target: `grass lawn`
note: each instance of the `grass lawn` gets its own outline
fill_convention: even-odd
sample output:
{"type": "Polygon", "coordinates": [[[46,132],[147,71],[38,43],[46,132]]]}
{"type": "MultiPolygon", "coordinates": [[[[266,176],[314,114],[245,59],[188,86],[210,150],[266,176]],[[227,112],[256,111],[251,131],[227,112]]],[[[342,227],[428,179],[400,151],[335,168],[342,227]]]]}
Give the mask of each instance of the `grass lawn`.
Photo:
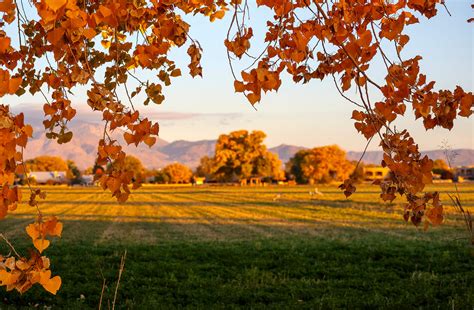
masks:
{"type": "MultiPolygon", "coordinates": [[[[326,309],[331,308],[448,309],[474,309],[474,251],[468,244],[461,220],[449,203],[446,193],[453,191],[452,184],[429,188],[441,191],[441,197],[446,204],[447,217],[443,226],[431,228],[426,232],[402,221],[402,201],[386,204],[379,201],[376,187],[363,186],[348,200],[333,186],[318,187],[325,195],[310,200],[309,187],[274,187],[252,188],[228,187],[145,187],[136,192],[127,204],[118,204],[98,188],[47,188],[48,198],[41,208],[45,213],[58,215],[65,225],[62,239],[56,239],[44,253],[51,258],[53,273],[62,276],[63,286],[56,297],[35,286],[23,296],[0,288],[1,309],[26,307],[79,308],[97,308],[104,278],[106,282],[104,309],[112,302],[121,254],[127,249],[127,257],[117,299],[117,308],[129,309],[194,308],[297,308],[326,309]]],[[[0,224],[0,231],[5,233],[21,252],[26,252],[29,242],[23,227],[33,220],[34,210],[26,206],[22,206],[0,224]]],[[[474,185],[460,186],[464,206],[474,211],[474,185]]],[[[9,251],[2,245],[2,253],[9,251]]]]}

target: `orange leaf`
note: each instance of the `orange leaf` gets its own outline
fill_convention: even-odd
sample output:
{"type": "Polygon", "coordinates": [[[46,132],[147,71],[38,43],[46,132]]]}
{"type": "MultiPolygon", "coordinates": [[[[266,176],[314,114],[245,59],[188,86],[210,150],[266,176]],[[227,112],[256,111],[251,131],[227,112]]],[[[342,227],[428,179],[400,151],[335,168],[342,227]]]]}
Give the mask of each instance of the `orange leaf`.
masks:
{"type": "Polygon", "coordinates": [[[20,77],[16,77],[18,78],[14,78],[10,79],[9,84],[9,92],[10,94],[14,94],[18,89],[21,84],[22,80],[20,77]]]}
{"type": "Polygon", "coordinates": [[[0,2],[0,12],[8,12],[14,9],[15,7],[15,3],[14,5],[13,0],[5,0],[0,2]]]}
{"type": "Polygon", "coordinates": [[[259,101],[260,101],[260,96],[256,94],[252,93],[251,93],[247,95],[246,95],[250,103],[253,105],[259,101]]]}
{"type": "Polygon", "coordinates": [[[8,37],[3,37],[1,38],[0,39],[0,53],[5,53],[10,46],[11,39],[8,37]]]}
{"type": "Polygon", "coordinates": [[[58,236],[60,237],[62,233],[63,228],[63,224],[59,222],[58,222],[55,227],[50,234],[54,236],[58,236]]]}
{"type": "Polygon", "coordinates": [[[43,229],[45,234],[48,234],[54,236],[59,236],[60,238],[62,231],[63,227],[62,223],[59,222],[56,217],[52,217],[52,218],[44,223],[43,229]]]}
{"type": "Polygon", "coordinates": [[[369,46],[372,40],[372,34],[370,30],[366,30],[360,37],[358,41],[359,46],[363,48],[365,48],[369,46]]]}
{"type": "Polygon", "coordinates": [[[363,121],[365,118],[364,113],[361,112],[356,110],[353,110],[352,116],[352,120],[353,119],[357,121],[363,121]]]}
{"type": "Polygon", "coordinates": [[[157,137],[152,137],[148,136],[148,137],[144,139],[144,143],[148,145],[150,147],[152,147],[155,143],[157,139],[155,138],[157,137]]]}
{"type": "Polygon", "coordinates": [[[50,31],[47,35],[47,39],[51,44],[56,45],[62,38],[65,32],[65,29],[63,28],[57,28],[52,31],[50,31]]]}
{"type": "Polygon", "coordinates": [[[127,143],[127,144],[131,144],[135,142],[135,138],[134,135],[131,134],[127,132],[125,132],[123,136],[124,136],[124,138],[127,143]]]}
{"type": "Polygon", "coordinates": [[[56,113],[56,109],[54,108],[49,104],[44,104],[43,106],[43,110],[46,116],[47,115],[54,115],[56,113]]]}
{"type": "Polygon", "coordinates": [[[45,0],[46,5],[52,10],[55,11],[59,10],[62,7],[67,3],[67,0],[45,0]]]}
{"type": "Polygon", "coordinates": [[[245,86],[243,82],[235,80],[234,83],[234,87],[236,92],[244,92],[245,90],[245,86]]]}
{"type": "Polygon", "coordinates": [[[95,30],[90,28],[86,28],[88,29],[84,29],[83,33],[84,37],[85,37],[90,40],[96,36],[97,34],[95,30]]]}
{"type": "Polygon", "coordinates": [[[441,206],[437,207],[435,207],[430,209],[426,211],[426,215],[430,221],[433,225],[438,225],[442,223],[443,221],[443,207],[441,206]]]}
{"type": "Polygon", "coordinates": [[[25,125],[24,129],[23,127],[23,131],[28,137],[32,137],[33,131],[33,129],[31,125],[25,125]]]}
{"type": "Polygon", "coordinates": [[[170,75],[173,77],[176,77],[181,76],[181,70],[179,69],[174,69],[171,73],[170,75]]]}
{"type": "Polygon", "coordinates": [[[107,186],[112,193],[114,193],[120,189],[121,183],[119,179],[111,177],[107,181],[107,186]]]}

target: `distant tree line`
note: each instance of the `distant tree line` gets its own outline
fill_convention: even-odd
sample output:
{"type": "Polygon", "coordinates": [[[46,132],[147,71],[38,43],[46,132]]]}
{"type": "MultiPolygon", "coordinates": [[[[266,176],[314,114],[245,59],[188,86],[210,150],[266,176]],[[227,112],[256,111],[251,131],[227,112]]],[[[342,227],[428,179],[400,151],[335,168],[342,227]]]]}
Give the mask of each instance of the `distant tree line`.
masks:
{"type": "MultiPolygon", "coordinates": [[[[224,183],[237,182],[244,179],[257,178],[267,182],[276,182],[285,180],[303,184],[329,183],[346,179],[350,176],[355,182],[364,180],[364,164],[346,159],[346,152],[336,145],[332,145],[299,150],[284,166],[277,155],[269,151],[264,143],[265,133],[261,131],[238,130],[230,133],[219,135],[213,156],[205,156],[200,159],[200,163],[194,172],[188,167],[180,163],[172,163],[160,169],[148,170],[137,157],[127,155],[123,163],[123,170],[134,171],[134,178],[139,179],[146,183],[171,184],[191,183],[198,177],[205,178],[207,182],[215,182],[224,183]]],[[[79,170],[73,161],[54,156],[40,156],[25,162],[27,171],[62,171],[66,172],[68,184],[79,184],[84,183],[83,175],[100,175],[113,167],[95,165],[83,171],[79,170]]],[[[455,176],[444,160],[434,160],[433,173],[443,179],[451,179],[455,176]]]]}

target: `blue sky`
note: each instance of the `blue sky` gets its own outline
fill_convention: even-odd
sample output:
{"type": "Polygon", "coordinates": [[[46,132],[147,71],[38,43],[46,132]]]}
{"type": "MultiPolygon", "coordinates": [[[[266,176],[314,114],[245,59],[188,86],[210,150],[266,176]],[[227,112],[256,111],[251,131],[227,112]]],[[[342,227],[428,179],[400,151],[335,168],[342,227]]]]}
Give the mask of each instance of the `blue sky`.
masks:
{"type": "MultiPolygon", "coordinates": [[[[258,129],[267,132],[267,145],[292,144],[310,147],[337,143],[346,150],[362,150],[365,145],[365,139],[357,134],[350,119],[354,107],[339,96],[332,82],[315,80],[305,85],[295,84],[286,78],[278,93],[268,93],[256,107],[257,112],[248,104],[242,95],[234,93],[232,76],[227,61],[226,51],[223,44],[229,22],[229,16],[223,20],[211,23],[201,18],[187,19],[191,26],[191,35],[199,41],[204,50],[202,61],[204,77],[193,79],[186,74],[174,80],[171,86],[165,89],[166,101],[160,105],[152,105],[145,108],[145,112],[160,123],[160,137],[168,141],[182,139],[187,140],[216,139],[219,134],[239,129],[258,129]]],[[[458,84],[468,91],[473,90],[473,24],[469,24],[465,21],[474,14],[467,0],[451,1],[446,1],[452,17],[441,7],[438,15],[430,20],[420,18],[421,24],[410,26],[409,31],[411,39],[403,54],[405,58],[418,54],[424,56],[421,64],[423,72],[427,74],[428,79],[437,81],[436,88],[446,88],[453,89],[458,84]]],[[[397,128],[408,128],[423,150],[435,149],[445,141],[455,148],[474,148],[474,119],[460,119],[455,122],[455,128],[451,131],[440,129],[425,131],[421,122],[414,122],[410,106],[405,119],[397,122],[397,128]]],[[[21,98],[12,97],[3,100],[13,105],[30,106],[31,115],[40,108],[43,102],[40,96],[21,98]]],[[[79,89],[72,100],[79,112],[78,119],[91,119],[91,114],[88,110],[84,89],[79,89]]],[[[251,19],[257,37],[263,35],[263,24],[268,13],[265,9],[252,8],[251,19]]],[[[173,51],[172,56],[186,73],[188,59],[185,49],[173,51]]],[[[383,72],[375,69],[373,73],[377,76],[382,76],[383,72]]],[[[369,149],[377,149],[378,142],[373,142],[369,149]]],[[[253,48],[256,52],[262,46],[257,44],[253,48]]]]}

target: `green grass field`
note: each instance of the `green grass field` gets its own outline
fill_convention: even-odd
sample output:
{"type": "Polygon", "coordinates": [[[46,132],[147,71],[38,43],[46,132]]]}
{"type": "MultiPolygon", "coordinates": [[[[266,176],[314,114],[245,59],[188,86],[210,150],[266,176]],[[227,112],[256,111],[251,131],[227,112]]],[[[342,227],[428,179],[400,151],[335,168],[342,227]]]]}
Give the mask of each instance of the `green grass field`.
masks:
{"type": "MultiPolygon", "coordinates": [[[[53,273],[62,276],[63,286],[56,297],[36,286],[22,296],[15,292],[7,293],[0,288],[1,308],[44,307],[75,309],[97,308],[105,278],[104,309],[112,302],[121,255],[127,249],[127,257],[117,299],[117,307],[125,309],[210,308],[264,308],[329,309],[333,308],[442,309],[474,309],[474,253],[468,242],[461,218],[449,204],[447,193],[454,191],[453,185],[437,185],[428,189],[442,191],[441,197],[446,206],[446,219],[444,225],[424,231],[402,220],[402,200],[389,204],[379,201],[377,187],[363,186],[348,200],[335,186],[318,186],[325,195],[312,200],[309,194],[311,187],[145,187],[134,193],[126,204],[118,204],[106,193],[97,188],[46,188],[49,197],[41,207],[44,213],[57,215],[65,224],[62,239],[55,239],[45,253],[51,258],[53,273]]],[[[26,252],[31,243],[23,228],[34,219],[34,208],[23,205],[0,223],[0,231],[5,233],[21,252],[26,252]]],[[[474,212],[474,185],[462,184],[459,190],[465,206],[474,212]]],[[[2,253],[8,252],[7,246],[2,244],[2,253]]]]}

